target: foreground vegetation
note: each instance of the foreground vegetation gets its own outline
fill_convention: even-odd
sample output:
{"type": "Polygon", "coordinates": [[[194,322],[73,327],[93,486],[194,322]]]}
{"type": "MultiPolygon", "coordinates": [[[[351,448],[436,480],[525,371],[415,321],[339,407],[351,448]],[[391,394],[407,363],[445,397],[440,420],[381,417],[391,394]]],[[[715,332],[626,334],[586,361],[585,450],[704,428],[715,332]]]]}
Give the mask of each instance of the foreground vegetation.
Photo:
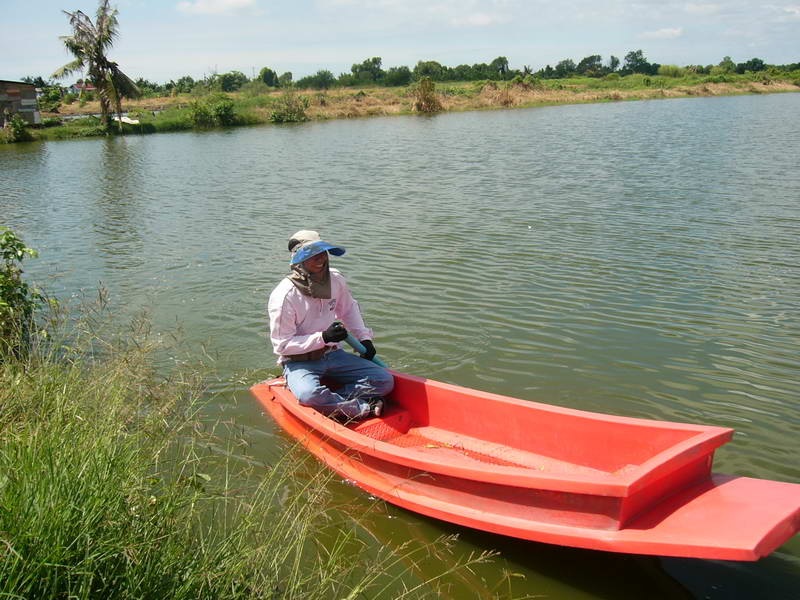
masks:
{"type": "MultiPolygon", "coordinates": [[[[242,440],[230,429],[202,421],[202,378],[200,371],[182,368],[166,375],[155,373],[153,356],[160,349],[149,332],[146,319],[137,319],[120,335],[104,316],[104,297],[72,316],[54,308],[29,329],[24,352],[0,349],[0,596],[10,598],[184,599],[273,598],[439,598],[439,578],[488,559],[488,553],[456,559],[449,552],[447,539],[426,547],[380,548],[359,536],[359,523],[329,497],[329,477],[291,452],[275,464],[259,466],[255,458],[242,456],[242,440]],[[442,567],[434,580],[420,580],[410,565],[433,557],[442,567]]],[[[9,296],[7,306],[21,303],[19,295],[9,296]]],[[[13,336],[10,326],[2,335],[13,336]]]]}

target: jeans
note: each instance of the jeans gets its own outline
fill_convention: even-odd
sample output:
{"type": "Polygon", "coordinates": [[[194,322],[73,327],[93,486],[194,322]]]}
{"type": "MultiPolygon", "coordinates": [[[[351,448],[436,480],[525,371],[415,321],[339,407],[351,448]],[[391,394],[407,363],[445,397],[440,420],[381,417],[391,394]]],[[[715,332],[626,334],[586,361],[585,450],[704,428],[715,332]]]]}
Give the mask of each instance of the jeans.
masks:
{"type": "Polygon", "coordinates": [[[369,412],[369,399],[384,396],[390,393],[394,386],[393,376],[388,370],[353,353],[340,349],[328,353],[318,360],[289,362],[284,365],[284,376],[288,386],[301,405],[310,406],[326,415],[342,416],[349,419],[362,417],[369,412]],[[321,379],[332,385],[334,390],[321,383],[321,379]]]}

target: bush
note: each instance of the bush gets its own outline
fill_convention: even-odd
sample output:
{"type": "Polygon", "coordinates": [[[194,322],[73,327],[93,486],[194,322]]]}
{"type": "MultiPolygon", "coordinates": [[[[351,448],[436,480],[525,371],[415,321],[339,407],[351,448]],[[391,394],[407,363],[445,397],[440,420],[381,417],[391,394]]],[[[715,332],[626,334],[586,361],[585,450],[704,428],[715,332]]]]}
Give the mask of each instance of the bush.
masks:
{"type": "Polygon", "coordinates": [[[686,76],[686,69],[675,65],[660,65],[658,69],[658,75],[665,77],[678,78],[686,76]]]}
{"type": "Polygon", "coordinates": [[[442,106],[435,92],[435,85],[431,78],[426,76],[421,79],[416,85],[412,91],[414,99],[413,107],[417,112],[428,113],[434,113],[442,110],[442,106]]]}
{"type": "Polygon", "coordinates": [[[5,125],[3,129],[4,139],[5,143],[12,143],[32,140],[32,136],[28,130],[28,123],[19,114],[15,113],[8,117],[7,115],[5,125]]]}
{"type": "Polygon", "coordinates": [[[260,80],[253,80],[243,85],[240,89],[241,93],[246,96],[256,96],[268,94],[271,92],[271,88],[267,84],[260,80]]]}
{"type": "Polygon", "coordinates": [[[292,91],[287,91],[279,100],[270,115],[270,122],[277,123],[304,122],[308,120],[305,110],[309,107],[309,101],[307,97],[303,96],[299,96],[292,91]]]}
{"type": "Polygon", "coordinates": [[[217,93],[192,102],[189,108],[192,122],[194,126],[202,128],[208,127],[229,126],[236,124],[236,115],[233,100],[225,94],[217,93]]]}
{"type": "Polygon", "coordinates": [[[62,100],[60,87],[54,86],[44,88],[42,96],[38,100],[40,110],[44,112],[58,112],[58,108],[60,107],[62,100]]]}
{"type": "Polygon", "coordinates": [[[0,364],[5,356],[18,355],[25,352],[31,331],[34,327],[34,312],[44,299],[38,290],[29,286],[22,278],[22,261],[26,256],[33,257],[37,256],[36,251],[25,246],[22,240],[11,230],[0,225],[0,298],[0,364]]]}

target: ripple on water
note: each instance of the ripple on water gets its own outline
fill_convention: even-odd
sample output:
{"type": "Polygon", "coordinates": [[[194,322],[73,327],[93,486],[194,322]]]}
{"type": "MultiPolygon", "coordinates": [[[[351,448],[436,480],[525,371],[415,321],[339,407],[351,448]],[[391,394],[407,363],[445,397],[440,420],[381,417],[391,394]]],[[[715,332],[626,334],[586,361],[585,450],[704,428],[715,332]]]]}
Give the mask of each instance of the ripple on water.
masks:
{"type": "Polygon", "coordinates": [[[31,276],[56,276],[66,295],[105,284],[122,305],[151,304],[159,331],[181,324],[191,343],[215,350],[232,369],[272,368],[264,322],[266,295],[286,271],[286,236],[299,228],[315,228],[349,251],[333,262],[345,272],[377,337],[378,352],[395,368],[510,395],[611,413],[736,426],[740,433],[735,448],[719,454],[721,465],[776,478],[798,477],[784,453],[799,440],[800,324],[800,176],[797,169],[797,95],[616,104],[443,116],[433,119],[378,119],[216,132],[41,145],[0,152],[0,212],[42,255],[28,267],[31,276]]]}

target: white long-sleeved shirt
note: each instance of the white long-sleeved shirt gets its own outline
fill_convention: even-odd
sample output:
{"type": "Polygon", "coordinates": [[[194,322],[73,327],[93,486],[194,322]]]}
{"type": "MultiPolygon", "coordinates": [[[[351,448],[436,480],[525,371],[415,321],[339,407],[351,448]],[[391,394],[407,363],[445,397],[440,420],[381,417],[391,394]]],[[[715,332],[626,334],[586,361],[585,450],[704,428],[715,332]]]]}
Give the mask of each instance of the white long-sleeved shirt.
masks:
{"type": "Polygon", "coordinates": [[[270,294],[268,305],[271,342],[279,364],[285,362],[284,357],[320,349],[326,346],[340,347],[340,344],[326,344],[322,337],[322,332],[336,320],[341,321],[347,330],[358,340],[373,339],[373,332],[365,324],[358,305],[350,291],[345,278],[338,270],[331,268],[331,298],[327,299],[313,298],[302,294],[288,278],[284,278],[270,294]]]}

